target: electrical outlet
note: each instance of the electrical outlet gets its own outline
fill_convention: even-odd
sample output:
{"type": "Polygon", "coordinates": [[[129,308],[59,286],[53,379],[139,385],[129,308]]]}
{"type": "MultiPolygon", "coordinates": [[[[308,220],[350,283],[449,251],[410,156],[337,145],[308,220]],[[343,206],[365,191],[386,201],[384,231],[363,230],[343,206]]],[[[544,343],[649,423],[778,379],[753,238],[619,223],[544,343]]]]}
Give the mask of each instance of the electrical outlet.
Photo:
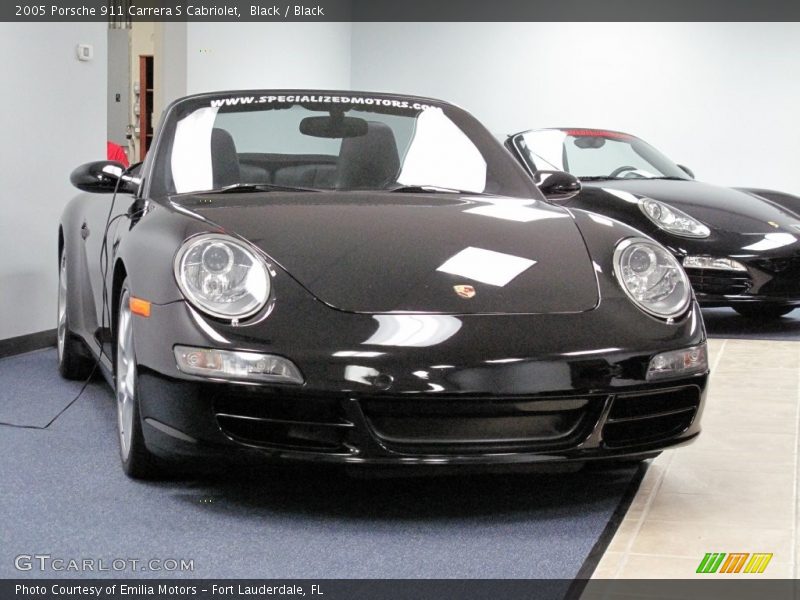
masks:
{"type": "Polygon", "coordinates": [[[91,61],[93,58],[93,46],[89,44],[77,44],[76,51],[78,60],[83,61],[91,61]]]}

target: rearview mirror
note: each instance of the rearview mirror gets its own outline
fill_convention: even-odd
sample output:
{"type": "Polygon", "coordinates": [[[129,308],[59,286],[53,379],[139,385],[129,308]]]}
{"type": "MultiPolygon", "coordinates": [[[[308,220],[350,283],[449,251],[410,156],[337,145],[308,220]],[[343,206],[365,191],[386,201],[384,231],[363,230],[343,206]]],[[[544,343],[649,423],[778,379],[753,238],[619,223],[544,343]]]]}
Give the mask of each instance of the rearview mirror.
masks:
{"type": "Polygon", "coordinates": [[[564,201],[573,197],[581,191],[581,185],[579,180],[572,174],[562,171],[557,171],[537,170],[533,175],[534,181],[547,200],[554,201],[564,201]]]}
{"type": "Polygon", "coordinates": [[[366,120],[356,117],[334,116],[316,116],[303,118],[300,123],[300,132],[305,135],[323,138],[348,138],[366,135],[368,129],[366,120]]]}
{"type": "Polygon", "coordinates": [[[116,191],[124,193],[136,193],[139,187],[140,179],[129,174],[121,163],[113,161],[97,161],[84,164],[76,168],[70,175],[70,181],[74,186],[83,191],[95,193],[112,193],[116,191]]]}
{"type": "Polygon", "coordinates": [[[691,169],[686,166],[678,164],[680,165],[676,165],[687,174],[690,178],[694,179],[695,177],[694,173],[691,169]]]}

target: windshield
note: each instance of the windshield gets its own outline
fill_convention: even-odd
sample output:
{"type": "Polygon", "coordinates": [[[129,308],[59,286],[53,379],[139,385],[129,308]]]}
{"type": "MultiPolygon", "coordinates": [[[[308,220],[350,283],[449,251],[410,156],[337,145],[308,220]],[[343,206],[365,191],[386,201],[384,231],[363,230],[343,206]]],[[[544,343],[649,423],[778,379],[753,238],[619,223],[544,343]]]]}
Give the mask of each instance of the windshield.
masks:
{"type": "Polygon", "coordinates": [[[214,190],[245,184],[319,190],[364,190],[419,189],[493,194],[530,198],[539,196],[525,174],[489,132],[465,111],[449,105],[395,96],[338,95],[319,92],[247,92],[240,96],[207,95],[183,99],[169,111],[154,152],[150,192],[152,196],[214,190]]]}
{"type": "Polygon", "coordinates": [[[639,138],[618,132],[588,129],[549,129],[526,132],[515,141],[533,170],[557,170],[566,171],[581,179],[638,179],[671,178],[687,179],[687,173],[654,148],[639,138]]]}

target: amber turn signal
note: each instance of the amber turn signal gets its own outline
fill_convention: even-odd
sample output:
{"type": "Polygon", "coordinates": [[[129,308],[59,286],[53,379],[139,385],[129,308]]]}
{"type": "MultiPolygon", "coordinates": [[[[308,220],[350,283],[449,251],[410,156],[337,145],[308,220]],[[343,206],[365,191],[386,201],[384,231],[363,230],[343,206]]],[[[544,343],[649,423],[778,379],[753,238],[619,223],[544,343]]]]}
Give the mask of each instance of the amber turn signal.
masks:
{"type": "Polygon", "coordinates": [[[146,318],[150,317],[151,313],[151,304],[149,301],[139,298],[131,297],[129,305],[132,313],[146,318]]]}

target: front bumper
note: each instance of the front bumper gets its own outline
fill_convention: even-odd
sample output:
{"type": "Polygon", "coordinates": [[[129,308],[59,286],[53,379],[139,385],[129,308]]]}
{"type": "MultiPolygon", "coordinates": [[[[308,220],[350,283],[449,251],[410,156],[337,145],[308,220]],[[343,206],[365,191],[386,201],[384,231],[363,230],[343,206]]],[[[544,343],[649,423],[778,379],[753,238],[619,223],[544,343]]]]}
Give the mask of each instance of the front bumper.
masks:
{"type": "Polygon", "coordinates": [[[748,271],[725,271],[705,269],[686,269],[697,299],[702,307],[720,307],[754,303],[769,304],[779,306],[800,306],[800,270],[786,273],[768,273],[748,265],[748,271]]]}
{"type": "MultiPolygon", "coordinates": [[[[747,303],[761,303],[786,306],[800,306],[800,256],[773,254],[765,254],[746,257],[737,254],[711,251],[711,254],[731,258],[743,264],[747,271],[715,269],[685,268],[698,301],[703,307],[726,306],[747,303]]],[[[699,248],[696,255],[709,255],[709,248],[699,248]]],[[[680,260],[684,254],[673,249],[680,260]]],[[[696,254],[690,248],[687,253],[696,254]]],[[[698,246],[698,242],[693,243],[698,246]]]]}
{"type": "Polygon", "coordinates": [[[143,375],[140,379],[147,446],[161,457],[238,457],[244,460],[280,460],[356,464],[511,464],[640,456],[691,441],[699,434],[706,376],[695,377],[692,381],[613,394],[487,398],[443,398],[361,397],[337,394],[313,395],[259,387],[245,389],[229,384],[190,384],[143,375]]]}
{"type": "Polygon", "coordinates": [[[582,314],[448,317],[461,323],[452,337],[427,346],[364,346],[364,339],[375,339],[375,321],[372,316],[343,313],[319,305],[308,309],[323,311],[325,317],[306,319],[305,324],[326,320],[325,328],[297,328],[274,313],[256,332],[207,322],[183,301],[154,307],[152,317],[135,321],[135,336],[139,370],[139,392],[146,445],[163,458],[218,457],[240,461],[305,461],[346,464],[415,465],[484,465],[538,463],[642,456],[691,441],[699,432],[708,374],[655,383],[644,379],[649,360],[659,352],[703,343],[705,335],[697,306],[681,323],[655,325],[653,319],[625,303],[582,314]],[[178,372],[170,342],[200,347],[226,347],[281,354],[295,361],[306,378],[302,386],[236,383],[207,380],[178,372]]]}

